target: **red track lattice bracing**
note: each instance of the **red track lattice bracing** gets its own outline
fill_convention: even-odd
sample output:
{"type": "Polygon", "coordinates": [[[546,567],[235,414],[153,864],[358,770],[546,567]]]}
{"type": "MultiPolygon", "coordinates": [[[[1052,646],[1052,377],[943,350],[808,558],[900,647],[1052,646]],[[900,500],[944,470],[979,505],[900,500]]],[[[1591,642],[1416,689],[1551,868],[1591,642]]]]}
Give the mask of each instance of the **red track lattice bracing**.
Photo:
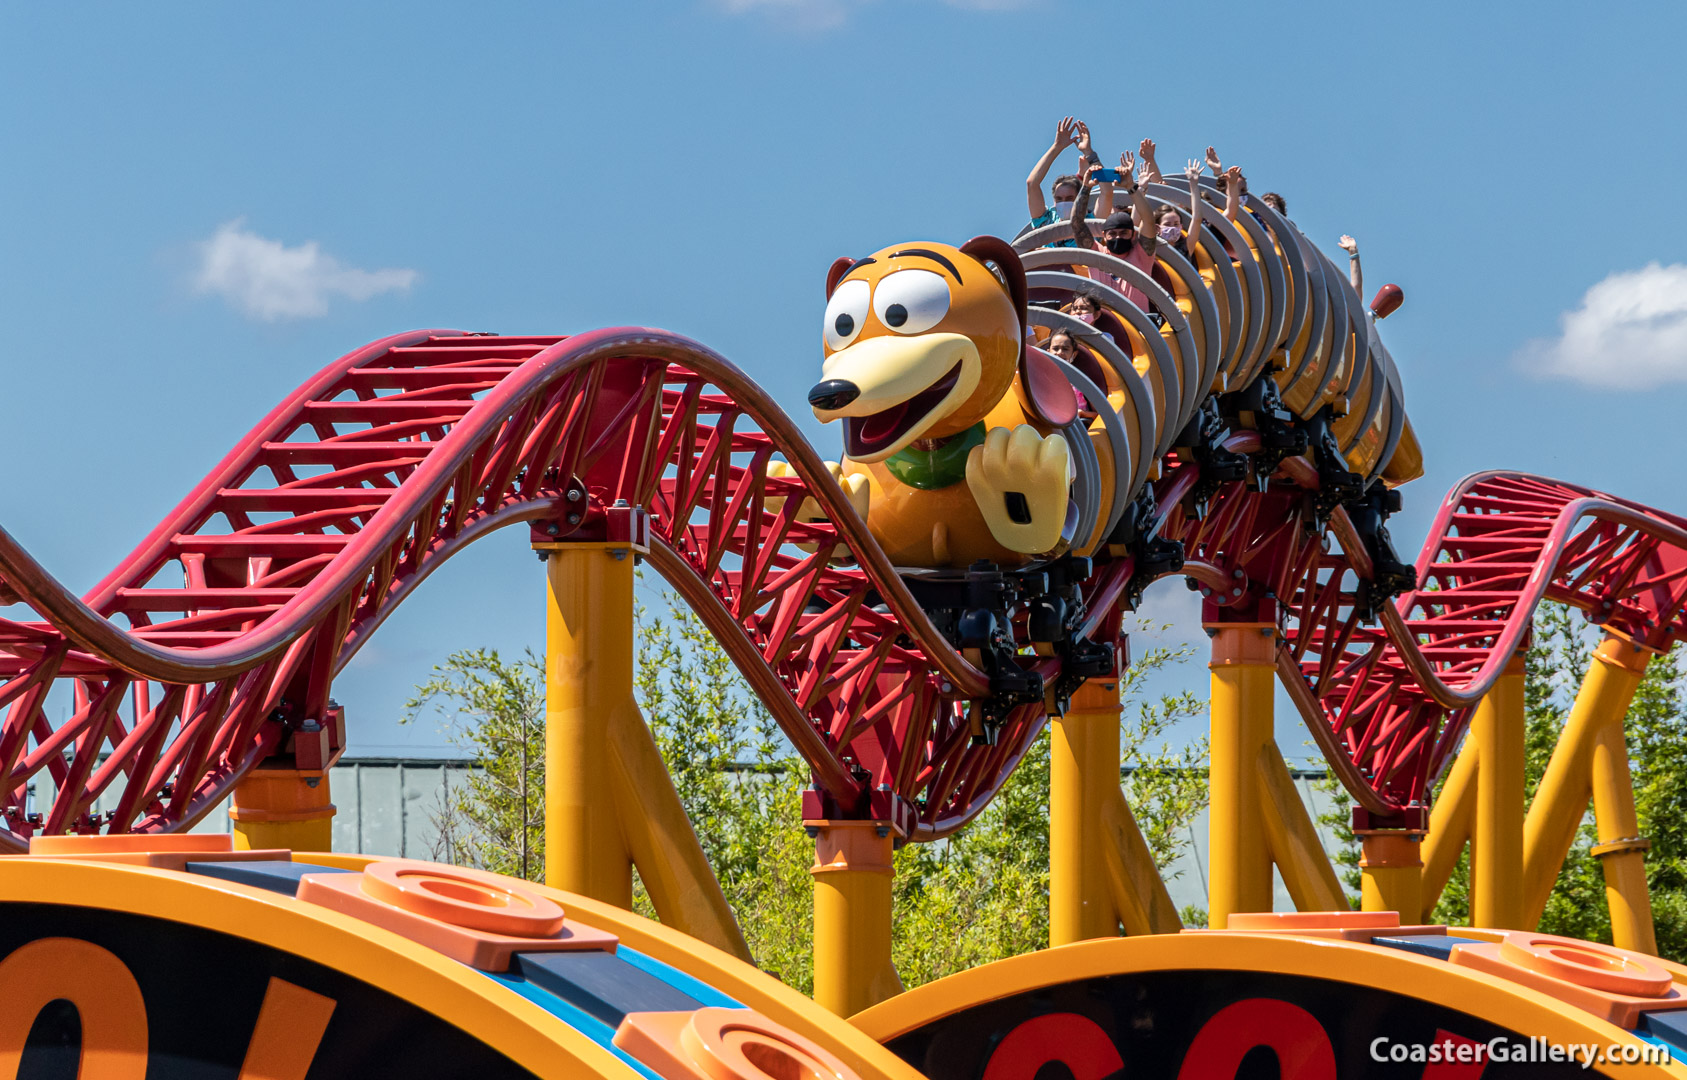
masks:
{"type": "MultiPolygon", "coordinates": [[[[1459,746],[1472,710],[1526,640],[1531,614],[1542,598],[1578,607],[1592,620],[1648,649],[1662,651],[1687,633],[1687,521],[1577,486],[1523,474],[1487,473],[1469,477],[1449,492],[1415,566],[1421,586],[1365,615],[1364,587],[1373,574],[1369,557],[1342,508],[1320,524],[1315,503],[1296,492],[1251,496],[1232,484],[1218,496],[1206,520],[1194,523],[1175,510],[1166,530],[1184,540],[1192,562],[1184,568],[1217,595],[1237,605],[1264,598],[1281,629],[1278,674],[1329,761],[1379,827],[1426,803],[1429,789],[1459,746]]],[[[1315,487],[1312,469],[1292,459],[1279,479],[1315,487]]]]}
{"type": "Polygon", "coordinates": [[[950,830],[975,812],[1015,763],[1040,716],[1022,708],[997,746],[971,746],[963,702],[987,692],[981,675],[942,642],[790,422],[743,374],[709,350],[674,335],[628,328],[562,338],[508,338],[423,332],[381,340],[330,365],[270,415],[84,602],[70,595],[8,537],[0,533],[0,574],[46,621],[0,623],[0,705],[8,709],[0,743],[0,784],[13,846],[37,830],[162,830],[182,827],[213,806],[251,765],[279,751],[341,738],[328,694],[334,676],[393,608],[443,560],[488,532],[516,522],[535,523],[547,541],[592,528],[618,501],[649,509],[653,563],[709,621],[837,805],[858,813],[887,813],[890,791],[923,836],[950,830]],[[45,768],[60,793],[44,815],[25,816],[26,783],[45,768]],[[43,706],[55,682],[73,687],[74,714],[55,727],[43,706]],[[793,545],[848,546],[855,564],[844,569],[793,545]],[[797,468],[797,478],[767,479],[765,466],[777,451],[797,468]],[[105,791],[121,792],[115,809],[96,819],[87,810],[105,791]],[[829,520],[802,524],[794,513],[811,498],[829,520]]]}
{"type": "MultiPolygon", "coordinates": [[[[1045,721],[1037,704],[1013,708],[992,746],[975,741],[967,704],[989,695],[988,680],[938,634],[789,420],[742,373],[702,346],[660,331],[622,328],[566,338],[516,338],[420,332],[379,341],[332,364],[281,405],[84,601],[71,596],[1,532],[0,574],[45,620],[0,622],[0,788],[12,847],[37,831],[163,831],[191,824],[259,760],[343,739],[328,695],[334,676],[384,619],[442,560],[495,529],[524,521],[544,540],[591,530],[620,501],[649,510],[652,564],[709,623],[813,770],[817,787],[840,813],[899,822],[916,839],[945,835],[977,814],[1045,721]],[[46,769],[59,793],[44,813],[26,815],[26,785],[46,769]],[[69,684],[75,709],[55,726],[43,704],[55,684],[69,684]],[[765,466],[777,454],[795,466],[797,477],[769,479],[765,466]],[[797,521],[803,500],[814,499],[823,520],[797,521]],[[110,791],[117,805],[97,819],[88,808],[110,791]],[[844,544],[850,562],[803,552],[798,542],[825,554],[844,544]]],[[[1165,536],[1184,542],[1187,574],[1224,606],[1276,600],[1282,675],[1344,781],[1373,813],[1389,816],[1417,803],[1458,742],[1467,714],[1520,642],[1541,597],[1577,605],[1604,624],[1656,649],[1680,635],[1687,582],[1687,523],[1604,495],[1526,475],[1480,474],[1449,493],[1417,568],[1422,585],[1363,621],[1370,561],[1342,507],[1320,513],[1317,471],[1303,458],[1287,458],[1263,492],[1235,481],[1210,490],[1197,517],[1198,463],[1174,464],[1156,485],[1165,536]]],[[[1134,586],[1129,558],[1103,559],[1084,588],[1084,632],[1099,638],[1134,586]]],[[[1258,448],[1258,435],[1242,432],[1225,445],[1242,454],[1258,448]]],[[[1027,660],[1052,681],[1059,658],[1027,660]]]]}

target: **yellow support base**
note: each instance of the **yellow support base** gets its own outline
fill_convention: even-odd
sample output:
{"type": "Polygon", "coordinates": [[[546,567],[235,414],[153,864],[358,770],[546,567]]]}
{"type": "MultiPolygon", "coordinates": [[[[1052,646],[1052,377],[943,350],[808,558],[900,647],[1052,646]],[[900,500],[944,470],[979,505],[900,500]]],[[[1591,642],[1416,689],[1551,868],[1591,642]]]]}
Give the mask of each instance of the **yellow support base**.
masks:
{"type": "Polygon", "coordinates": [[[1209,836],[1209,927],[1223,930],[1232,913],[1272,911],[1273,905],[1272,860],[1261,812],[1259,763],[1264,746],[1273,741],[1274,647],[1275,624],[1219,624],[1207,627],[1212,635],[1209,836]]]}
{"type": "Polygon", "coordinates": [[[1524,815],[1525,676],[1523,651],[1521,647],[1474,711],[1470,731],[1478,756],[1476,807],[1471,853],[1471,922],[1476,926],[1508,929],[1525,929],[1522,883],[1524,815]]]}
{"type": "Polygon", "coordinates": [[[839,1016],[848,1017],[903,991],[891,957],[893,842],[889,828],[873,822],[807,822],[816,831],[816,862],[811,871],[814,878],[814,1001],[839,1016]]]}
{"type": "Polygon", "coordinates": [[[1362,911],[1397,911],[1403,925],[1419,924],[1424,920],[1424,903],[1422,897],[1423,865],[1419,835],[1405,830],[1379,831],[1361,834],[1362,911]]]}
{"type": "Polygon", "coordinates": [[[332,820],[337,810],[331,800],[330,783],[327,771],[304,771],[292,769],[260,767],[251,771],[236,785],[230,810],[234,845],[237,850],[285,848],[293,850],[326,852],[332,850],[332,820]]]}
{"type": "Polygon", "coordinates": [[[632,898],[632,868],[621,836],[609,783],[608,719],[627,708],[633,686],[633,558],[625,544],[614,550],[604,544],[555,545],[547,555],[546,744],[546,884],[630,909],[632,898]]]}
{"type": "Polygon", "coordinates": [[[1068,713],[1051,721],[1049,840],[1050,945],[1061,945],[1084,939],[1118,935],[1119,922],[1110,893],[1104,851],[1107,844],[1105,813],[1111,796],[1120,792],[1120,696],[1116,680],[1091,680],[1073,695],[1068,713]]]}
{"type": "Polygon", "coordinates": [[[1116,679],[1089,680],[1073,696],[1066,715],[1052,719],[1050,823],[1050,945],[1061,945],[1091,938],[1118,936],[1122,925],[1125,934],[1174,933],[1182,926],[1164,882],[1120,788],[1120,686],[1116,679]]]}

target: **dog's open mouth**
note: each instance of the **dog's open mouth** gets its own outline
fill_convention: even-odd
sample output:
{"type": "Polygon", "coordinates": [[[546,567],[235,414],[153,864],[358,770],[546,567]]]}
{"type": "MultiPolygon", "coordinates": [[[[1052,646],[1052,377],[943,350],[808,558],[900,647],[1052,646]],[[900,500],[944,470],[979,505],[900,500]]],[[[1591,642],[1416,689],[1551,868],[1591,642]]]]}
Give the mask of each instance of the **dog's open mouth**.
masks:
{"type": "Polygon", "coordinates": [[[846,453],[855,459],[878,453],[893,445],[927,417],[957,384],[961,371],[961,365],[958,361],[946,376],[909,399],[873,414],[860,417],[845,417],[843,434],[846,453]]]}

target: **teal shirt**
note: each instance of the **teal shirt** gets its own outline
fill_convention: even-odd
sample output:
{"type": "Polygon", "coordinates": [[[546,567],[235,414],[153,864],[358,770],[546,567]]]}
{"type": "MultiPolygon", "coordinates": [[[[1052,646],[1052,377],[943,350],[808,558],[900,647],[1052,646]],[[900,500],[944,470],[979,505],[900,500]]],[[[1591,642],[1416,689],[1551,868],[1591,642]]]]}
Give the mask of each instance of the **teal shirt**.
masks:
{"type": "MultiPolygon", "coordinates": [[[[1055,209],[1049,208],[1043,214],[1031,220],[1030,225],[1032,229],[1053,224],[1058,220],[1055,209]]],[[[1068,239],[1044,246],[1049,247],[1076,247],[1075,241],[1068,239]]]]}

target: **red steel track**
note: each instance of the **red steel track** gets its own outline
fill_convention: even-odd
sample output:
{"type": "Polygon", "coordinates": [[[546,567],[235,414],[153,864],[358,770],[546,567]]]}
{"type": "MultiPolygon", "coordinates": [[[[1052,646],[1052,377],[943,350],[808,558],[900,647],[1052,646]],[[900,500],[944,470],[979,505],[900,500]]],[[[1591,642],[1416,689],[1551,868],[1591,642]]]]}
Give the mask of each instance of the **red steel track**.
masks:
{"type": "MultiPolygon", "coordinates": [[[[1041,705],[1013,708],[990,746],[975,739],[967,705],[989,695],[990,682],[935,629],[790,419],[744,374],[706,347],[662,331],[626,327],[569,337],[498,337],[423,330],[378,341],[331,364],[270,413],[107,579],[78,600],[0,529],[0,602],[23,600],[41,621],[0,621],[0,845],[20,848],[36,831],[165,831],[191,825],[257,762],[280,752],[306,759],[342,737],[328,695],[335,675],[387,616],[441,562],[498,527],[527,522],[539,540],[598,534],[619,502],[648,511],[652,564],[706,621],[813,770],[816,786],[839,813],[893,822],[921,840],[959,829],[988,802],[1046,721],[1041,705]],[[45,769],[58,793],[49,808],[27,814],[27,783],[45,769]],[[765,468],[776,453],[795,466],[796,477],[768,479],[765,468]],[[45,707],[54,689],[74,707],[56,726],[45,707]],[[796,520],[809,498],[823,519],[796,520]],[[825,558],[841,543],[853,561],[825,558]]],[[[1173,465],[1155,487],[1167,537],[1185,543],[1184,573],[1208,588],[1214,605],[1273,611],[1281,633],[1278,670],[1343,782],[1371,812],[1387,817],[1419,803],[1462,735],[1468,713],[1523,639],[1533,606],[1544,598],[1575,604],[1600,622],[1656,649],[1686,633],[1687,521],[1540,477],[1493,473],[1469,478],[1448,495],[1417,567],[1422,587],[1382,606],[1376,626],[1364,624],[1370,561],[1344,509],[1320,513],[1317,471],[1302,458],[1288,458],[1262,493],[1228,482],[1197,507],[1198,464],[1173,465]]],[[[1101,559],[1084,589],[1084,633],[1106,641],[1134,587],[1132,559],[1101,559]]],[[[1025,657],[1047,681],[1060,674],[1058,657],[1025,657]]],[[[1243,432],[1226,445],[1247,454],[1259,438],[1243,432]]]]}

